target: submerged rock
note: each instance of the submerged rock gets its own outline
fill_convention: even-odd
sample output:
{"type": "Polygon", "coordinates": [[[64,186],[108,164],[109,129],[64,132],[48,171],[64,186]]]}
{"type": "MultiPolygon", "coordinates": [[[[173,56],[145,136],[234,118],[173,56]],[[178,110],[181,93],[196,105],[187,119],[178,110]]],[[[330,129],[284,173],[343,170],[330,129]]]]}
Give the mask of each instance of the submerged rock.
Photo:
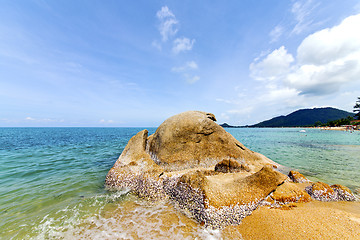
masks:
{"type": "MultiPolygon", "coordinates": [[[[250,214],[266,198],[270,196],[276,201],[290,202],[306,202],[310,197],[305,191],[296,187],[295,183],[283,183],[289,180],[287,176],[276,170],[281,166],[260,154],[248,149],[220,126],[215,123],[216,119],[214,114],[196,111],[189,111],[174,116],[166,120],[161,124],[153,135],[148,136],[148,130],[143,130],[131,138],[119,158],[106,176],[105,184],[110,189],[129,189],[140,197],[152,200],[159,200],[168,199],[179,209],[205,225],[215,228],[220,228],[230,225],[239,224],[243,218],[250,214]]],[[[309,194],[313,197],[322,198],[316,185],[312,185],[308,190],[309,194]]],[[[350,199],[347,190],[339,187],[335,191],[329,187],[333,193],[350,199]]],[[[295,173],[289,176],[296,182],[302,182],[308,179],[295,173]]]]}

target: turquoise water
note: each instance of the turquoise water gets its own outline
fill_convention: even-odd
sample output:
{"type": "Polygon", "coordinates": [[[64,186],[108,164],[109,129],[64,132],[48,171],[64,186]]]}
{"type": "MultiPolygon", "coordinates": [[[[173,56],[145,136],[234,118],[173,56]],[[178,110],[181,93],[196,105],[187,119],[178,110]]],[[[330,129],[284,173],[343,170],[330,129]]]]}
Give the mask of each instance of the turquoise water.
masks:
{"type": "MultiPolygon", "coordinates": [[[[0,239],[20,239],[24,238],[43,239],[71,239],[75,238],[106,239],[142,239],[195,238],[204,239],[210,236],[217,238],[220,233],[208,231],[180,214],[165,203],[151,205],[124,192],[108,192],[104,190],[104,180],[107,173],[114,163],[130,138],[143,128],[0,128],[0,239]]],[[[313,180],[343,184],[354,190],[360,187],[360,132],[325,131],[317,129],[306,129],[306,133],[294,128],[283,129],[225,129],[250,149],[260,153],[281,164],[300,171],[313,180]]],[[[151,135],[156,128],[148,128],[151,135]]]]}

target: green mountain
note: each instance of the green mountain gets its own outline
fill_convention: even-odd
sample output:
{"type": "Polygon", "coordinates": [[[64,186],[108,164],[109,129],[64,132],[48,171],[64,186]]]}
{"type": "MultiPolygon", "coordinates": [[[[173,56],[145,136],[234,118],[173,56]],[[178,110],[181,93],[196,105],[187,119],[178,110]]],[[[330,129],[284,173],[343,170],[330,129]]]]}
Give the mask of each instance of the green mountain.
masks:
{"type": "Polygon", "coordinates": [[[326,123],[330,121],[336,120],[350,116],[354,116],[356,114],[345,111],[329,107],[324,108],[302,109],[296,111],[288,115],[276,117],[269,120],[264,121],[254,125],[248,127],[288,127],[305,126],[309,126],[313,125],[317,122],[326,123]]]}

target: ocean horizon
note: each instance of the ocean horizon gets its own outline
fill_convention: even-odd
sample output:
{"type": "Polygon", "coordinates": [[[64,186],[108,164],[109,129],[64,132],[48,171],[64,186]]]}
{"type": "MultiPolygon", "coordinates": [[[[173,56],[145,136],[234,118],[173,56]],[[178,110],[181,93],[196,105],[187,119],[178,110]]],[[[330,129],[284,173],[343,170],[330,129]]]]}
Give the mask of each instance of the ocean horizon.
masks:
{"type": "MultiPolygon", "coordinates": [[[[2,220],[0,224],[0,239],[67,239],[78,238],[107,239],[111,238],[130,239],[169,239],[192,238],[205,239],[210,238],[221,239],[221,231],[207,229],[177,211],[169,203],[149,203],[132,195],[127,191],[110,192],[105,189],[104,184],[105,177],[125,147],[129,139],[144,128],[78,127],[0,127],[0,196],[0,216],[2,220]]],[[[226,130],[247,147],[252,150],[260,153],[289,169],[299,171],[313,181],[321,181],[331,184],[343,184],[355,192],[360,188],[360,160],[360,132],[328,131],[317,129],[305,129],[305,132],[298,128],[231,128],[226,130]]],[[[157,128],[147,128],[151,135],[157,128]]]]}

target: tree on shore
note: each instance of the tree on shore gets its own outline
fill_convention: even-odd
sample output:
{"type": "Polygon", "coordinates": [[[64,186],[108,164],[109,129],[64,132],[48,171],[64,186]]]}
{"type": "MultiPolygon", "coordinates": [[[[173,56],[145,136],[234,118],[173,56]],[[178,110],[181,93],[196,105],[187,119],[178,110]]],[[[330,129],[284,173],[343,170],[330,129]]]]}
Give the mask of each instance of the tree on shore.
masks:
{"type": "Polygon", "coordinates": [[[358,97],[358,100],[357,100],[355,105],[354,108],[353,112],[357,112],[355,115],[355,116],[359,121],[360,119],[360,97],[358,97]]]}

